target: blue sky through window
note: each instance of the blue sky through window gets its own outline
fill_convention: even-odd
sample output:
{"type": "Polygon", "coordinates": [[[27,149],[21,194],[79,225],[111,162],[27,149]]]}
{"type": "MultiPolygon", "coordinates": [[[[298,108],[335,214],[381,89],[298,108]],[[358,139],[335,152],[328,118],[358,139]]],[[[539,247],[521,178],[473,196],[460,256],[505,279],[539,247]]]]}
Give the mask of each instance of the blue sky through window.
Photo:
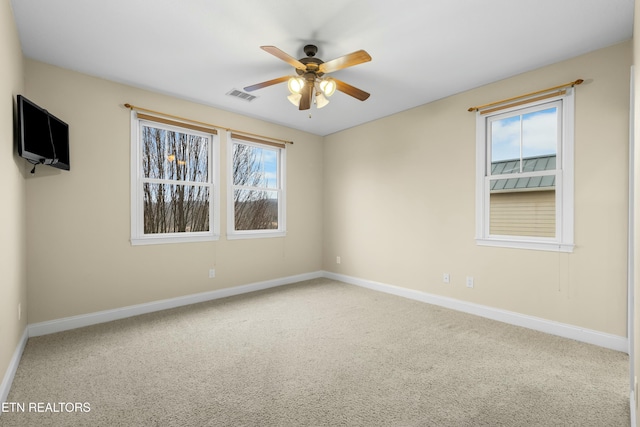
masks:
{"type": "Polygon", "coordinates": [[[491,162],[549,155],[557,154],[558,136],[558,107],[554,107],[546,109],[503,118],[491,122],[491,162]]]}
{"type": "Polygon", "coordinates": [[[261,148],[259,148],[259,153],[258,155],[261,160],[261,164],[263,169],[265,182],[265,187],[270,188],[277,188],[278,178],[277,170],[278,168],[277,164],[278,162],[278,153],[276,150],[261,148]]]}

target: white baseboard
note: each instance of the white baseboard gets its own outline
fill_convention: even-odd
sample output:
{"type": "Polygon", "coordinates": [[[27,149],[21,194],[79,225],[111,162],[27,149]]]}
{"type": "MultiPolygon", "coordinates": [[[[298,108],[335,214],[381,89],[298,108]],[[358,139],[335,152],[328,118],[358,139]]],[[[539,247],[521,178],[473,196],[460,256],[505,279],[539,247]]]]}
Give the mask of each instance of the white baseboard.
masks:
{"type": "Polygon", "coordinates": [[[324,271],[319,271],[229,288],[119,308],[27,325],[28,336],[39,336],[153,312],[251,292],[299,282],[320,277],[324,277],[367,288],[468,313],[514,325],[523,327],[627,353],[629,351],[627,338],[553,321],[437,295],[345,275],[324,271]]]}
{"type": "MultiPolygon", "coordinates": [[[[447,308],[539,331],[628,353],[628,342],[627,338],[517,313],[409,289],[325,271],[314,272],[234,287],[169,299],[65,318],[28,325],[19,342],[0,386],[0,403],[6,400],[23,352],[29,337],[44,335],[167,309],[228,297],[285,285],[307,280],[323,277],[447,308]]],[[[630,396],[632,425],[635,427],[635,398],[632,391],[630,396]]]]}
{"type": "Polygon", "coordinates": [[[6,402],[12,383],[20,361],[22,354],[27,342],[28,338],[28,330],[29,329],[25,328],[16,348],[0,385],[0,403],[6,402]]]}
{"type": "Polygon", "coordinates": [[[477,304],[409,289],[335,273],[325,271],[322,276],[332,279],[359,286],[431,304],[440,306],[526,328],[591,344],[618,351],[624,352],[628,354],[629,350],[627,338],[571,325],[477,304]]]}
{"type": "Polygon", "coordinates": [[[28,336],[31,337],[49,334],[116,320],[153,312],[227,297],[266,289],[321,277],[323,277],[323,272],[313,272],[250,284],[168,299],[103,311],[37,323],[28,325],[28,336]]]}

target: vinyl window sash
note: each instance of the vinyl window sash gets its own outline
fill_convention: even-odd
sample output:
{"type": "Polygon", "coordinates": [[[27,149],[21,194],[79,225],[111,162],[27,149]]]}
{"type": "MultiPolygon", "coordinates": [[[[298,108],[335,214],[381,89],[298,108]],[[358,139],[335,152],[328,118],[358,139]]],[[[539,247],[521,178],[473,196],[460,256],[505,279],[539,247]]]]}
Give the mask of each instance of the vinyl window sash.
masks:
{"type": "Polygon", "coordinates": [[[215,130],[204,129],[198,130],[190,126],[181,127],[178,122],[156,121],[144,114],[144,118],[139,118],[137,112],[131,111],[131,127],[132,147],[132,161],[131,182],[132,205],[131,245],[140,245],[210,241],[219,239],[219,217],[215,214],[220,200],[215,182],[218,169],[216,151],[217,145],[217,134],[215,130]],[[195,186],[201,186],[209,188],[209,230],[200,232],[187,232],[148,234],[144,232],[144,184],[157,184],[195,186]],[[161,179],[144,177],[143,164],[143,126],[162,129],[167,131],[199,136],[207,139],[207,181],[189,181],[163,178],[161,179]]]}
{"type": "MultiPolygon", "coordinates": [[[[476,169],[477,173],[476,184],[476,243],[481,246],[488,246],[566,252],[572,252],[574,247],[573,238],[573,166],[574,124],[574,90],[572,89],[555,98],[534,102],[528,106],[518,106],[490,115],[481,115],[481,111],[476,113],[476,169]],[[502,174],[491,175],[491,121],[542,110],[549,108],[552,104],[557,104],[558,134],[556,153],[556,170],[502,174]],[[497,179],[522,178],[555,175],[556,179],[555,184],[555,238],[495,235],[490,234],[490,181],[497,179]]],[[[520,144],[520,172],[524,165],[522,157],[522,144],[520,144]]]]}
{"type": "Polygon", "coordinates": [[[235,138],[230,131],[227,135],[228,141],[228,160],[227,165],[228,171],[229,189],[227,197],[227,237],[229,240],[271,237],[284,237],[286,234],[286,224],[285,201],[286,194],[285,187],[285,163],[286,155],[285,146],[280,144],[275,144],[267,142],[263,143],[253,138],[247,138],[243,137],[235,138]],[[277,187],[272,187],[252,186],[240,185],[234,184],[233,153],[235,144],[251,146],[267,150],[277,151],[277,187]],[[236,190],[259,191],[263,191],[273,193],[277,193],[277,199],[278,229],[236,230],[235,217],[235,200],[234,196],[236,190]]]}

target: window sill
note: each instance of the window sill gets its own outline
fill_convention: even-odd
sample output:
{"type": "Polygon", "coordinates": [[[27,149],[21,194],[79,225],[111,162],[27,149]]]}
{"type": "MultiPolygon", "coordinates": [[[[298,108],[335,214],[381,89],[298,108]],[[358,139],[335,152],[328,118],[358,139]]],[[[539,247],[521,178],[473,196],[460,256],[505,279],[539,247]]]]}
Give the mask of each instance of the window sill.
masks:
{"type": "Polygon", "coordinates": [[[569,253],[573,252],[574,244],[551,242],[540,242],[492,238],[490,239],[476,239],[477,246],[483,246],[498,247],[519,249],[536,250],[558,252],[564,252],[569,253]]]}
{"type": "Polygon", "coordinates": [[[175,236],[152,236],[140,238],[131,238],[131,246],[137,246],[159,244],[186,243],[202,242],[215,241],[219,240],[219,235],[215,235],[207,234],[209,235],[175,236]]]}
{"type": "Polygon", "coordinates": [[[247,232],[227,232],[227,240],[251,239],[260,238],[264,238],[285,237],[287,232],[283,231],[270,231],[266,232],[254,231],[247,232]]]}

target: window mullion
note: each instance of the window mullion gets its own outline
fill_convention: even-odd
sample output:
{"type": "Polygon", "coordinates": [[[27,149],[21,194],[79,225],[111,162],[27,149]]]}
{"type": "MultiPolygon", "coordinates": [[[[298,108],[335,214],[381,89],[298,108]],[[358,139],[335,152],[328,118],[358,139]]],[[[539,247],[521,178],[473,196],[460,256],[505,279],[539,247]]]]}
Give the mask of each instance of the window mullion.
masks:
{"type": "Polygon", "coordinates": [[[214,185],[211,182],[197,181],[173,180],[171,179],[147,178],[140,178],[141,183],[162,184],[176,185],[195,186],[210,186],[214,185]]]}
{"type": "Polygon", "coordinates": [[[485,238],[489,237],[490,233],[490,189],[491,177],[486,177],[484,184],[484,211],[483,226],[484,228],[483,233],[483,237],[485,238]]]}
{"type": "Polygon", "coordinates": [[[557,170],[556,173],[556,239],[560,243],[564,241],[563,235],[564,221],[564,208],[563,175],[561,170],[557,170]]]}
{"type": "Polygon", "coordinates": [[[523,114],[519,115],[519,160],[519,170],[521,174],[523,171],[523,162],[524,164],[523,157],[523,125],[523,114]]]}
{"type": "Polygon", "coordinates": [[[486,154],[485,157],[485,177],[491,175],[492,171],[491,165],[492,153],[492,122],[487,118],[483,121],[486,128],[485,135],[486,140],[484,144],[486,154]]]}
{"type": "Polygon", "coordinates": [[[528,172],[516,173],[501,174],[491,175],[489,177],[494,180],[499,179],[510,179],[525,178],[545,176],[551,175],[555,174],[558,169],[551,169],[549,170],[545,170],[528,172]]]}

